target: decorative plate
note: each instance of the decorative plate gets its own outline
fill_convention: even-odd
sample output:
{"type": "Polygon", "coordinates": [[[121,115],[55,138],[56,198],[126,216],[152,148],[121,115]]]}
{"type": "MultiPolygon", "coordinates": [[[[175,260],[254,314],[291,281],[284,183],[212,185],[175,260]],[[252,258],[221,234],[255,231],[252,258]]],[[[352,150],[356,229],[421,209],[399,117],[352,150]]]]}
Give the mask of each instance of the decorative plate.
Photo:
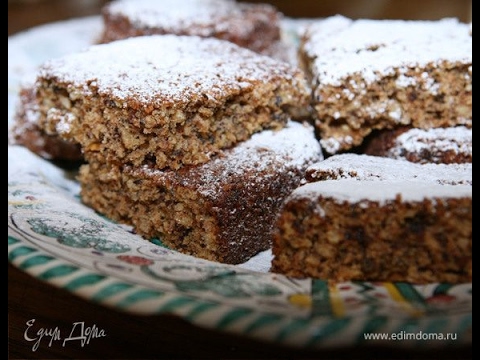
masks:
{"type": "MultiPolygon", "coordinates": [[[[35,277],[89,300],[130,313],[155,314],[173,314],[199,326],[296,347],[327,348],[374,344],[404,347],[443,347],[471,343],[472,317],[472,284],[433,284],[418,286],[402,283],[348,282],[337,284],[311,279],[297,280],[268,272],[271,252],[261,253],[247,263],[235,266],[211,262],[180,254],[155,243],[147,242],[131,232],[130,228],[109,221],[81,203],[75,173],[60,168],[19,146],[9,145],[8,164],[8,259],[13,265],[35,277]]],[[[10,127],[22,80],[29,78],[38,65],[49,58],[81,49],[94,42],[101,29],[100,17],[88,17],[38,27],[8,38],[8,114],[10,127]]],[[[295,22],[290,19],[285,25],[286,38],[294,38],[295,22]]]]}

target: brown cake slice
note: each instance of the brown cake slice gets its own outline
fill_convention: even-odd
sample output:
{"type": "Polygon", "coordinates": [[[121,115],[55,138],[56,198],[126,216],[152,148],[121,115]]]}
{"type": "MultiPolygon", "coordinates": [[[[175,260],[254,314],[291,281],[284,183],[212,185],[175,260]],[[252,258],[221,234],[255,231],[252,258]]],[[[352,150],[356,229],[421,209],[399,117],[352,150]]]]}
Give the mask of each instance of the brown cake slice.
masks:
{"type": "Polygon", "coordinates": [[[229,41],[257,52],[263,52],[270,51],[271,46],[278,43],[281,38],[281,31],[280,22],[283,16],[273,5],[259,3],[242,3],[232,0],[118,0],[107,3],[102,10],[104,29],[101,41],[108,42],[136,36],[160,34],[191,35],[206,37],[213,37],[229,41]]]}
{"type": "Polygon", "coordinates": [[[420,283],[440,282],[459,283],[472,282],[472,164],[452,165],[421,165],[400,160],[356,155],[349,156],[337,155],[312,166],[308,173],[310,182],[296,189],[284,202],[274,230],[272,271],[295,277],[309,277],[335,281],[386,281],[420,283]]]}
{"type": "Polygon", "coordinates": [[[417,163],[442,163],[446,164],[459,163],[471,163],[473,160],[473,130],[464,126],[459,127],[424,129],[401,128],[394,130],[385,130],[367,140],[362,152],[369,155],[388,157],[395,159],[401,159],[417,163]]]}
{"type": "Polygon", "coordinates": [[[81,150],[80,145],[63,139],[57,135],[51,135],[42,130],[39,125],[39,114],[34,87],[25,85],[19,93],[19,102],[10,135],[12,142],[24,146],[38,155],[46,159],[51,160],[81,161],[83,157],[81,150]]]}
{"type": "Polygon", "coordinates": [[[472,127],[472,38],[468,25],[453,19],[429,21],[377,20],[351,20],[339,15],[312,23],[305,31],[300,48],[300,62],[310,80],[312,88],[312,103],[321,144],[328,155],[348,151],[362,144],[365,138],[376,130],[389,130],[405,126],[422,129],[462,126],[472,127]]]}
{"type": "Polygon", "coordinates": [[[154,166],[146,165],[137,167],[124,164],[113,165],[97,159],[82,167],[80,176],[82,200],[88,205],[112,219],[133,225],[137,233],[148,239],[158,237],[168,247],[190,255],[216,261],[235,264],[243,262],[260,251],[270,248],[274,221],[282,201],[294,189],[300,185],[307,167],[323,158],[319,144],[315,138],[312,126],[291,122],[286,128],[277,131],[265,130],[233,148],[219,153],[206,164],[184,167],[178,170],[158,170],[154,166]]]}
{"type": "Polygon", "coordinates": [[[283,128],[290,117],[300,119],[308,107],[308,92],[302,72],[287,64],[253,52],[226,41],[192,36],[156,35],[132,38],[93,46],[86,50],[49,61],[41,67],[35,83],[39,114],[39,127],[49,135],[59,135],[80,144],[87,160],[99,156],[107,161],[134,165],[153,164],[160,169],[205,163],[222,149],[229,148],[262,130],[283,128]]]}

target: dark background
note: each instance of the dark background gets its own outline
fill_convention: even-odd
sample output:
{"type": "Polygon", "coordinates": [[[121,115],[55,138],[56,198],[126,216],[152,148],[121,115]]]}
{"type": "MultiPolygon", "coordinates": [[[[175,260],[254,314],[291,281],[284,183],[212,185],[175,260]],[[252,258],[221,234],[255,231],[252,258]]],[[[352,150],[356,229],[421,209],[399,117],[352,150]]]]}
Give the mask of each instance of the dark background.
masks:
{"type": "MultiPolygon", "coordinates": [[[[354,18],[364,17],[369,18],[428,19],[438,19],[444,17],[456,17],[465,22],[471,21],[471,0],[256,0],[251,0],[247,2],[260,2],[271,3],[286,15],[293,17],[322,17],[339,14],[354,18]]],[[[101,7],[108,1],[104,0],[9,0],[8,7],[8,35],[32,26],[61,19],[98,14],[101,7]]]]}

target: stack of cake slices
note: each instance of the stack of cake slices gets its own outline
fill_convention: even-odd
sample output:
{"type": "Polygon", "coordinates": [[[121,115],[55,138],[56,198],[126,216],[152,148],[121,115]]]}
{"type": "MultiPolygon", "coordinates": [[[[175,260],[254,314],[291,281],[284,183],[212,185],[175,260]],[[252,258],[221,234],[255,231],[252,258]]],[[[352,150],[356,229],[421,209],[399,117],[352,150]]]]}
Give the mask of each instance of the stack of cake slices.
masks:
{"type": "Polygon", "coordinates": [[[322,159],[322,153],[312,126],[300,122],[308,105],[309,95],[302,72],[289,65],[223,40],[193,36],[154,35],[127,39],[90,47],[84,51],[48,61],[39,69],[35,84],[31,90],[36,96],[24,96],[24,107],[35,108],[37,125],[46,133],[80,145],[86,164],[82,167],[80,176],[82,201],[112,219],[133,225],[137,233],[148,239],[159,238],[169,247],[202,258],[229,263],[238,263],[271,246],[271,231],[276,214],[284,198],[301,183],[307,166],[322,159]]]}

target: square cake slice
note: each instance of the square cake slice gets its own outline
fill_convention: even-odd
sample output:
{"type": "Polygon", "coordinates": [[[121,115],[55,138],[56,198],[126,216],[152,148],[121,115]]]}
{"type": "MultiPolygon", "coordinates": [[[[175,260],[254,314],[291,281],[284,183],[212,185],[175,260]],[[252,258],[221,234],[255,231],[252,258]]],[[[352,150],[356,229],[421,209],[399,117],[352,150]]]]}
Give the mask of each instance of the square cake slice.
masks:
{"type": "Polygon", "coordinates": [[[231,0],[116,0],[105,5],[102,10],[104,29],[101,40],[103,42],[108,42],[136,36],[160,34],[191,35],[206,37],[213,37],[229,41],[257,52],[265,52],[274,44],[279,43],[281,36],[280,20],[284,16],[272,5],[260,3],[243,3],[231,0]]]}
{"type": "Polygon", "coordinates": [[[312,105],[322,146],[328,155],[349,151],[362,144],[365,138],[376,130],[393,129],[404,126],[422,129],[441,128],[463,125],[470,128],[472,123],[472,38],[469,25],[453,19],[429,21],[377,20],[360,19],[354,20],[339,16],[316,21],[305,30],[299,52],[301,66],[305,71],[312,87],[312,105]]]}
{"type": "Polygon", "coordinates": [[[39,115],[39,126],[48,134],[56,134],[80,144],[87,160],[99,156],[109,161],[138,166],[150,163],[159,169],[167,168],[178,169],[185,165],[197,165],[206,162],[222,149],[229,148],[262,130],[282,128],[290,118],[301,119],[308,107],[309,95],[303,73],[297,68],[222,40],[192,36],[156,35],[132,38],[90,47],[84,51],[48,61],[40,69],[35,83],[39,115]]]}
{"type": "Polygon", "coordinates": [[[302,183],[307,166],[324,159],[312,126],[291,121],[286,127],[278,131],[266,130],[256,134],[250,139],[218,154],[207,163],[196,166],[183,167],[178,170],[159,170],[152,166],[115,165],[99,161],[93,161],[81,168],[80,181],[82,186],[81,195],[83,202],[112,219],[133,225],[137,233],[149,239],[158,237],[168,247],[190,255],[215,261],[234,264],[244,262],[257,253],[271,247],[272,229],[279,208],[285,197],[302,183]]]}
{"type": "Polygon", "coordinates": [[[421,284],[435,282],[458,283],[472,282],[472,164],[452,165],[434,164],[422,165],[400,160],[354,155],[336,155],[311,167],[307,172],[310,182],[297,188],[284,202],[274,231],[272,271],[295,277],[309,277],[335,281],[384,281],[417,283],[421,284]]]}

